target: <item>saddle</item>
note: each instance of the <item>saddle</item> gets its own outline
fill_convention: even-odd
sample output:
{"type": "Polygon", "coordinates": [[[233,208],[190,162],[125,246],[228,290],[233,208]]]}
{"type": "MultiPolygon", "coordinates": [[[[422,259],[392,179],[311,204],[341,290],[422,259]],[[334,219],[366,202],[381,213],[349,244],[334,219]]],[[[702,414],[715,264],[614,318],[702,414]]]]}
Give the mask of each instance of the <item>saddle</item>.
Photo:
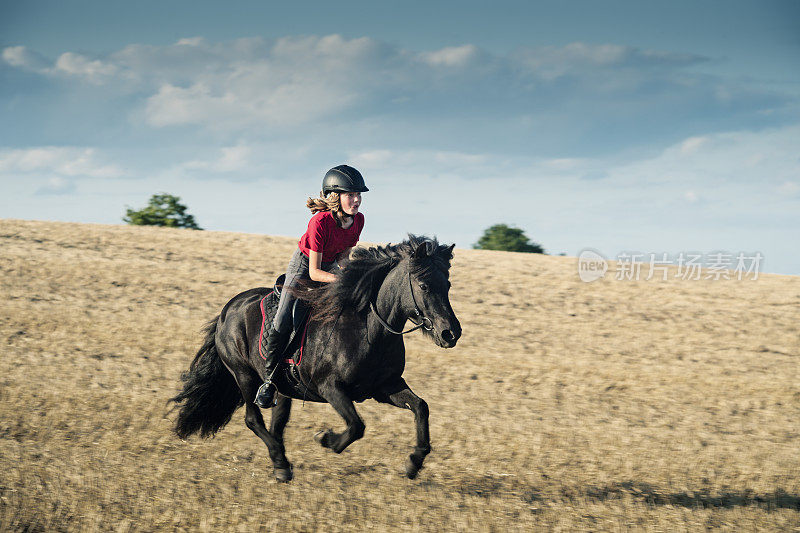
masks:
{"type": "MultiPolygon", "coordinates": [[[[308,304],[304,301],[299,299],[296,299],[293,304],[292,312],[293,326],[293,330],[292,335],[297,334],[298,330],[304,326],[308,316],[309,308],[308,304]]],[[[282,273],[276,280],[272,290],[276,298],[276,306],[281,294],[282,289],[284,284],[286,275],[282,273]]]]}
{"type": "MultiPolygon", "coordinates": [[[[280,367],[274,379],[280,393],[294,398],[318,402],[326,401],[311,390],[301,377],[298,368],[302,360],[303,351],[309,314],[309,306],[305,301],[298,299],[294,302],[292,311],[293,323],[293,329],[283,354],[287,365],[280,367]]],[[[262,329],[259,341],[259,354],[263,358],[264,347],[261,342],[265,328],[271,328],[278,304],[285,279],[285,273],[277,278],[273,288],[260,300],[259,304],[262,315],[262,329]]]]}
{"type": "MultiPolygon", "coordinates": [[[[306,324],[309,312],[309,305],[301,299],[296,299],[293,303],[292,312],[292,321],[293,325],[291,334],[282,355],[287,356],[286,363],[299,364],[302,357],[302,350],[306,324]]],[[[285,274],[281,274],[277,279],[272,289],[259,302],[262,316],[262,334],[260,339],[264,338],[263,333],[271,328],[285,280],[285,274]]],[[[263,351],[266,347],[259,344],[259,355],[264,358],[263,351]]]]}

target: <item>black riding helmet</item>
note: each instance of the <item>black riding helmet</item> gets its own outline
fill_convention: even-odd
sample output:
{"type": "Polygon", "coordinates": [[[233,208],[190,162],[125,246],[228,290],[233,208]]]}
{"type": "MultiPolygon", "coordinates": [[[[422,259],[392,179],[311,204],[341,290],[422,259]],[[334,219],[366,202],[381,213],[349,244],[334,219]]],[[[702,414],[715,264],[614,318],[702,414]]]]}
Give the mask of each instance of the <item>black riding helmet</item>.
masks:
{"type": "Polygon", "coordinates": [[[340,165],[330,169],[323,178],[322,187],[323,196],[327,197],[330,192],[365,192],[369,190],[366,186],[363,177],[359,171],[354,168],[347,165],[340,165]]]}

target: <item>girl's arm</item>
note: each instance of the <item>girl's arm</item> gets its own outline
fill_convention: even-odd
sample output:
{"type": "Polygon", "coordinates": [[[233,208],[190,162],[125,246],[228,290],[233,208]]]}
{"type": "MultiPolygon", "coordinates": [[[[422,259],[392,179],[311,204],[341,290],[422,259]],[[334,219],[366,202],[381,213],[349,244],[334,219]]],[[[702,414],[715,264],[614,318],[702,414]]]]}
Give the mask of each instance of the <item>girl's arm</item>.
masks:
{"type": "Polygon", "coordinates": [[[321,269],[322,257],[322,253],[311,250],[309,250],[309,275],[312,280],[320,282],[332,282],[336,280],[336,275],[325,271],[321,269]]]}

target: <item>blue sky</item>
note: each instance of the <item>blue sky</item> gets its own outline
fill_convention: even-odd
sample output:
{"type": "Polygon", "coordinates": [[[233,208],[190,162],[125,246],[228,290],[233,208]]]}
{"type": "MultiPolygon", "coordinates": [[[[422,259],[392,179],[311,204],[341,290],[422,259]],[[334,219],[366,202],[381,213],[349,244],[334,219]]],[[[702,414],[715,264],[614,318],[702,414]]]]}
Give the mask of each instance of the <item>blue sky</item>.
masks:
{"type": "Polygon", "coordinates": [[[272,4],[263,2],[53,2],[0,0],[0,217],[119,223],[126,206],[142,207],[151,194],[164,191],[181,196],[201,226],[208,229],[299,236],[306,225],[305,196],[317,194],[325,169],[345,161],[361,169],[371,190],[364,195],[365,241],[399,241],[409,230],[469,248],[487,226],[501,221],[521,228],[550,252],[572,255],[589,246],[612,258],[623,251],[679,254],[683,251],[763,253],[763,271],[800,275],[800,31],[799,2],[304,2],[272,4]]]}

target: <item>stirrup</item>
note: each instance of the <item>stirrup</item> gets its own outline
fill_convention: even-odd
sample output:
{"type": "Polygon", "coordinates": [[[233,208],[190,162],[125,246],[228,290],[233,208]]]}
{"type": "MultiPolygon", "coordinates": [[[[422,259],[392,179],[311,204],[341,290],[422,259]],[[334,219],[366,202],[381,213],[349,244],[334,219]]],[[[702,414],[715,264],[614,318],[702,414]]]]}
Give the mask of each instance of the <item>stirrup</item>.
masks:
{"type": "Polygon", "coordinates": [[[262,408],[270,408],[277,404],[277,389],[271,381],[265,381],[258,389],[254,402],[258,406],[262,408]]]}

